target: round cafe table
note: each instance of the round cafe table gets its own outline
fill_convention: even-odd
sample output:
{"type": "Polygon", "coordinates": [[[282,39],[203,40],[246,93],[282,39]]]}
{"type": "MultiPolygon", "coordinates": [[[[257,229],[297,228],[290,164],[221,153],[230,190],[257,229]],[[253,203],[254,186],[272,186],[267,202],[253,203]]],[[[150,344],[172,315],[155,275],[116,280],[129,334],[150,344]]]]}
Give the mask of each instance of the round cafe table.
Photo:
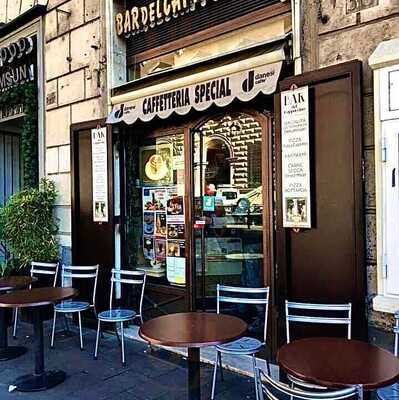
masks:
{"type": "Polygon", "coordinates": [[[333,389],[337,389],[355,385],[362,385],[365,390],[371,390],[394,384],[399,378],[399,360],[391,353],[374,345],[361,341],[336,338],[307,338],[294,341],[281,347],[277,355],[277,362],[286,373],[305,381],[333,389]]]}
{"type": "Polygon", "coordinates": [[[35,365],[34,373],[19,377],[13,384],[17,390],[27,392],[45,390],[55,386],[65,380],[65,372],[60,370],[48,371],[44,370],[44,354],[43,331],[43,322],[41,314],[42,306],[52,304],[75,297],[78,293],[77,289],[69,288],[62,288],[46,287],[44,288],[37,288],[29,290],[24,290],[16,291],[0,296],[0,308],[31,308],[34,328],[34,340],[33,344],[35,365]]]}
{"type": "Polygon", "coordinates": [[[222,314],[190,312],[166,315],[151,320],[143,324],[139,331],[140,336],[145,340],[152,344],[161,345],[169,347],[188,347],[188,398],[191,400],[200,400],[200,348],[225,343],[239,338],[244,335],[247,330],[247,324],[239,318],[222,314]]]}
{"type": "MultiPolygon", "coordinates": [[[[6,315],[6,311],[0,308],[0,361],[7,361],[18,357],[26,353],[27,349],[22,346],[8,346],[8,325],[6,315]]],[[[27,276],[13,276],[9,277],[0,279],[0,294],[9,292],[15,290],[26,288],[38,279],[27,276]]]]}

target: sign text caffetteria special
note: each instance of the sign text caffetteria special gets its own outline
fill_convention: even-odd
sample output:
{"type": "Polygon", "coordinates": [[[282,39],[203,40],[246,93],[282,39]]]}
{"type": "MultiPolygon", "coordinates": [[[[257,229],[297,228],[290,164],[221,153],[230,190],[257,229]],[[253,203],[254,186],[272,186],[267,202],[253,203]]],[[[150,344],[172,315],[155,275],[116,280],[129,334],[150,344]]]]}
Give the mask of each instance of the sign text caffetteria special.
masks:
{"type": "Polygon", "coordinates": [[[115,15],[115,24],[117,35],[127,35],[135,34],[146,31],[150,28],[153,28],[165,22],[169,21],[173,18],[177,18],[186,14],[193,12],[202,7],[205,7],[219,0],[158,0],[147,3],[149,5],[139,6],[135,6],[115,15]]]}

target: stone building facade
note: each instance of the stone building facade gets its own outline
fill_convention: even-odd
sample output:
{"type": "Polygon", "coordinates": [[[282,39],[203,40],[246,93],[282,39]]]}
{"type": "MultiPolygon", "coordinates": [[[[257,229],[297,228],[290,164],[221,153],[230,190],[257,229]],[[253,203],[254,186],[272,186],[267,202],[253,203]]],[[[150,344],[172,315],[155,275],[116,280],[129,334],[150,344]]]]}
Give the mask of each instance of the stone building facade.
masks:
{"type": "Polygon", "coordinates": [[[364,202],[365,206],[366,248],[368,293],[367,297],[368,307],[368,320],[370,325],[385,329],[391,327],[393,318],[392,314],[376,311],[373,301],[377,293],[377,257],[376,244],[377,240],[376,229],[376,205],[374,124],[374,102],[373,73],[369,63],[369,58],[378,46],[380,42],[394,38],[399,36],[399,5],[397,1],[391,0],[356,1],[348,0],[339,0],[329,1],[312,0],[302,3],[302,32],[301,49],[303,72],[309,71],[355,59],[362,60],[363,67],[363,134],[365,189],[364,202]]]}
{"type": "MultiPolygon", "coordinates": [[[[42,25],[41,33],[44,88],[41,105],[44,123],[39,133],[39,143],[42,147],[40,162],[41,176],[45,175],[56,182],[60,195],[58,199],[56,214],[60,221],[60,238],[63,262],[69,262],[71,251],[71,171],[70,148],[70,125],[77,123],[106,117],[108,111],[107,60],[106,1],[100,0],[2,0],[0,4],[0,24],[13,21],[37,5],[47,6],[45,15],[41,17],[42,25]]],[[[327,66],[358,58],[363,61],[363,137],[365,168],[365,196],[368,292],[368,319],[371,324],[386,329],[392,324],[392,315],[374,310],[373,299],[377,292],[376,211],[376,198],[374,166],[374,96],[372,71],[367,60],[381,41],[399,37],[399,3],[394,0],[311,0],[300,2],[301,42],[300,54],[302,66],[296,61],[297,73],[315,70],[327,66]]],[[[236,159],[236,182],[247,188],[246,176],[248,165],[240,165],[240,160],[236,159]]],[[[236,153],[245,148],[244,143],[234,143],[232,149],[236,153]]],[[[256,129],[250,132],[251,139],[257,142],[259,134],[256,129]]],[[[118,71],[112,71],[116,76],[118,71]]],[[[116,77],[110,77],[114,82],[116,77]]]]}
{"type": "Polygon", "coordinates": [[[81,122],[105,117],[107,113],[106,102],[106,47],[104,13],[105,2],[97,0],[3,0],[0,5],[0,23],[7,23],[14,20],[38,5],[47,6],[45,15],[41,17],[43,31],[41,37],[43,58],[44,90],[42,103],[38,106],[43,108],[43,127],[39,131],[39,147],[41,142],[40,171],[56,183],[60,194],[57,201],[56,215],[60,223],[60,241],[62,248],[62,260],[69,263],[71,252],[71,194],[70,125],[81,122]]]}

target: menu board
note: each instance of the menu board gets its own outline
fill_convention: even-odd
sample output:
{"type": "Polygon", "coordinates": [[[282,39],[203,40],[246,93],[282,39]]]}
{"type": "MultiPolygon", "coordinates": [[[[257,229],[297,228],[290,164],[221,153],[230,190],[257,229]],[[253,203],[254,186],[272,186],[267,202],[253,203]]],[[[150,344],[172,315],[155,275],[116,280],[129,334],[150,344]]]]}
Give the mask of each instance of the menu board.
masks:
{"type": "Polygon", "coordinates": [[[108,222],[108,182],[107,149],[107,128],[99,128],[97,129],[92,129],[91,132],[92,158],[92,180],[93,202],[93,221],[98,222],[108,222]]]}
{"type": "Polygon", "coordinates": [[[149,261],[154,271],[161,272],[166,270],[166,277],[171,284],[185,285],[185,229],[184,206],[184,199],[177,185],[171,187],[144,187],[142,192],[143,200],[143,257],[149,261]]]}
{"type": "Polygon", "coordinates": [[[296,89],[282,92],[281,97],[281,117],[282,153],[282,187],[283,209],[283,226],[294,228],[311,228],[311,199],[310,176],[310,156],[309,133],[309,88],[306,86],[296,89]]]}

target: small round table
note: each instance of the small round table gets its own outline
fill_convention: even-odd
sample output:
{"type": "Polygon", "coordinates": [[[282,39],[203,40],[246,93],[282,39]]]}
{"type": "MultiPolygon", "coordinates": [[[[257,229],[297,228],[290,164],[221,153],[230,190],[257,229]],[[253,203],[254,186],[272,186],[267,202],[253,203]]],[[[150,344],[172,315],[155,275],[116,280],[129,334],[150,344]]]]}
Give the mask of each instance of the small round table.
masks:
{"type": "Polygon", "coordinates": [[[34,343],[33,343],[35,362],[35,373],[19,377],[13,384],[17,390],[25,392],[45,390],[55,386],[65,380],[65,372],[60,370],[50,371],[45,371],[44,366],[43,320],[41,314],[41,307],[75,297],[78,293],[77,289],[69,288],[59,288],[50,287],[46,288],[39,288],[28,290],[15,291],[11,293],[0,296],[0,308],[24,308],[31,307],[34,327],[34,343]]]}
{"type": "MultiPolygon", "coordinates": [[[[0,361],[7,361],[18,357],[26,353],[27,349],[22,346],[8,346],[8,326],[5,309],[0,309],[0,361]]],[[[0,294],[19,289],[22,289],[27,287],[38,279],[26,276],[13,276],[9,277],[0,279],[0,294]]]]}
{"type": "Polygon", "coordinates": [[[365,390],[371,390],[390,385],[399,379],[399,360],[391,353],[374,345],[362,341],[334,338],[307,338],[294,341],[281,347],[277,355],[277,362],[288,374],[305,381],[333,389],[337,389],[355,385],[362,385],[365,390]]]}
{"type": "Polygon", "coordinates": [[[244,335],[247,330],[247,324],[239,318],[221,314],[191,312],[187,313],[171,314],[153,319],[143,324],[139,331],[140,336],[147,341],[152,344],[162,345],[172,347],[188,347],[188,398],[191,400],[200,400],[200,348],[224,343],[232,341],[244,335]]]}

